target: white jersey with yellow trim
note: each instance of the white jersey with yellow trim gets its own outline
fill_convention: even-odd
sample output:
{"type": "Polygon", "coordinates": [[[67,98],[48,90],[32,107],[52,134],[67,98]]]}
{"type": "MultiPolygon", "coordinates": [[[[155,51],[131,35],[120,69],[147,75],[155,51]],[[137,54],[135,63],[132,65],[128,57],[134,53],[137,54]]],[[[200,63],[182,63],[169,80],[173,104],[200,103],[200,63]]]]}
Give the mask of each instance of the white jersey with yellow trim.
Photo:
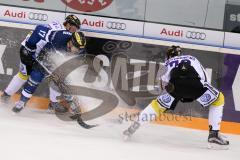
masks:
{"type": "Polygon", "coordinates": [[[164,82],[168,83],[171,77],[170,78],[170,74],[173,68],[177,67],[182,61],[186,61],[190,62],[190,65],[195,69],[199,76],[202,83],[203,85],[206,82],[210,83],[210,79],[208,77],[206,72],[204,68],[201,64],[196,57],[189,55],[181,55],[183,56],[178,56],[171,58],[165,62],[165,67],[167,67],[167,70],[165,74],[160,77],[160,79],[164,82]]]}

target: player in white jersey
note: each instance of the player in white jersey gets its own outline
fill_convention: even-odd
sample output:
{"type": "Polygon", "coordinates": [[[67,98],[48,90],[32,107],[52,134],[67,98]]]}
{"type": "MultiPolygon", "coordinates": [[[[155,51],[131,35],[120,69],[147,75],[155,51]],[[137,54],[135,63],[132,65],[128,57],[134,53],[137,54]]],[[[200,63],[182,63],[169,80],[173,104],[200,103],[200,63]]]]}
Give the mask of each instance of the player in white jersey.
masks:
{"type": "MultiPolygon", "coordinates": [[[[36,26],[35,30],[26,36],[25,40],[21,43],[20,52],[20,59],[21,59],[19,71],[13,78],[5,90],[1,97],[2,100],[7,101],[10,97],[12,95],[16,93],[25,83],[27,81],[30,74],[31,73],[34,61],[34,58],[36,58],[40,52],[49,41],[53,33],[57,31],[66,30],[73,33],[80,29],[80,20],[74,15],[69,15],[65,18],[65,22],[62,24],[56,21],[46,25],[40,25],[36,26]],[[33,55],[33,57],[32,57],[28,55],[33,55]]],[[[58,102],[57,97],[62,94],[59,93],[55,90],[50,87],[50,101],[49,108],[53,109],[59,107],[61,107],[58,102]]]]}
{"type": "MultiPolygon", "coordinates": [[[[229,141],[222,137],[219,132],[220,128],[220,122],[222,121],[224,101],[224,97],[223,93],[219,91],[211,85],[205,70],[199,61],[195,57],[188,55],[181,55],[182,52],[180,46],[171,46],[167,52],[167,60],[165,63],[167,70],[164,75],[160,77],[161,83],[161,87],[163,91],[160,95],[149,104],[140,114],[138,118],[138,121],[134,121],[132,125],[128,129],[123,132],[125,139],[128,139],[140,126],[144,122],[146,122],[146,115],[154,115],[158,117],[164,112],[170,109],[174,109],[179,101],[184,102],[191,102],[195,100],[199,102],[203,107],[209,107],[209,132],[208,141],[209,147],[216,147],[223,146],[225,147],[229,145],[229,141]]],[[[151,121],[151,119],[148,120],[151,121]]]]}

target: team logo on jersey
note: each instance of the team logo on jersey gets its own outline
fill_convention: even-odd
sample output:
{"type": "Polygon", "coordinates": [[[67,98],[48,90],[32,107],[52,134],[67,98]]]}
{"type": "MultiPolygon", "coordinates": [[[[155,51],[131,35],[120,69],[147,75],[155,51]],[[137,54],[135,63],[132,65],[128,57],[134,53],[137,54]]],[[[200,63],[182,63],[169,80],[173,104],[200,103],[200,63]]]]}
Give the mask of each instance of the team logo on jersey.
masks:
{"type": "Polygon", "coordinates": [[[114,0],[60,0],[64,3],[69,7],[76,10],[84,12],[93,12],[101,10],[109,6],[113,1],[114,0]]]}
{"type": "Polygon", "coordinates": [[[203,94],[200,99],[202,102],[207,102],[211,99],[211,95],[209,94],[203,94]]]}
{"type": "Polygon", "coordinates": [[[162,96],[162,100],[164,103],[168,103],[171,102],[171,98],[170,95],[166,94],[162,96]]]}

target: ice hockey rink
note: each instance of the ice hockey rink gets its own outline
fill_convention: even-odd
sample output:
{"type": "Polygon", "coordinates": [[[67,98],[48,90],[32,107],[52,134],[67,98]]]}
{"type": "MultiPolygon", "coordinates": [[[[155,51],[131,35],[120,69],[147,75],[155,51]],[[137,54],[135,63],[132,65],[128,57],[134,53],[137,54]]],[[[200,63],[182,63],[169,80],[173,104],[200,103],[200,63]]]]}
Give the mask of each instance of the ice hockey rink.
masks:
{"type": "Polygon", "coordinates": [[[106,118],[100,118],[87,123],[99,123],[98,127],[88,130],[82,128],[75,122],[65,122],[58,119],[54,114],[50,114],[45,111],[26,108],[21,114],[13,115],[11,111],[11,106],[5,104],[0,101],[0,156],[2,160],[15,160],[19,159],[30,160],[42,160],[46,159],[57,160],[86,159],[124,160],[139,160],[162,159],[174,160],[178,159],[191,160],[201,160],[199,159],[210,160],[214,159],[221,160],[237,160],[240,152],[240,135],[227,135],[230,141],[230,150],[211,150],[207,149],[207,140],[208,132],[204,131],[160,125],[148,124],[139,129],[129,142],[123,141],[122,132],[129,124],[125,123],[120,124],[117,120],[106,118]]]}
{"type": "Polygon", "coordinates": [[[237,160],[240,153],[240,135],[235,135],[225,134],[228,138],[230,142],[229,150],[211,150],[207,149],[207,141],[208,131],[203,131],[163,125],[149,124],[141,127],[132,138],[129,142],[123,141],[122,133],[129,125],[129,123],[119,123],[117,119],[111,118],[104,116],[88,123],[93,124],[98,123],[98,127],[88,130],[82,128],[75,122],[67,122],[59,120],[54,114],[50,114],[43,110],[39,110],[27,108],[23,110],[20,114],[13,115],[11,109],[14,104],[5,104],[0,101],[0,160],[43,160],[47,159],[52,160],[71,160],[79,159],[96,160],[100,159],[111,160],[150,160],[154,159],[179,160],[227,160],[237,160]]]}

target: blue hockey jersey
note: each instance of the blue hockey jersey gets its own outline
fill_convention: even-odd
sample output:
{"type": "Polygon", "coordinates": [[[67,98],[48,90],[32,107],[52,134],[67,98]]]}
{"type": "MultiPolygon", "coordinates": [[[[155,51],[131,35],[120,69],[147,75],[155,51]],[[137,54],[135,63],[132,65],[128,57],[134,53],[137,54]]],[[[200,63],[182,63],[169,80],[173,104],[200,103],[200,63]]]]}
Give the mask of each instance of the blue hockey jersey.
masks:
{"type": "Polygon", "coordinates": [[[64,30],[60,30],[62,31],[54,31],[50,37],[49,40],[49,42],[45,45],[44,50],[50,51],[53,52],[58,52],[56,51],[63,52],[67,52],[67,42],[71,39],[72,33],[68,31],[64,30]]]}
{"type": "MultiPolygon", "coordinates": [[[[31,52],[33,57],[36,58],[43,48],[49,43],[53,43],[54,39],[53,37],[58,31],[62,32],[62,36],[57,36],[59,42],[65,39],[67,39],[69,40],[70,35],[71,37],[71,33],[65,30],[64,26],[57,22],[53,22],[47,25],[40,25],[36,26],[35,30],[31,32],[30,32],[22,43],[22,44],[27,50],[31,52]]],[[[57,41],[56,38],[55,41],[57,41]]]]}

